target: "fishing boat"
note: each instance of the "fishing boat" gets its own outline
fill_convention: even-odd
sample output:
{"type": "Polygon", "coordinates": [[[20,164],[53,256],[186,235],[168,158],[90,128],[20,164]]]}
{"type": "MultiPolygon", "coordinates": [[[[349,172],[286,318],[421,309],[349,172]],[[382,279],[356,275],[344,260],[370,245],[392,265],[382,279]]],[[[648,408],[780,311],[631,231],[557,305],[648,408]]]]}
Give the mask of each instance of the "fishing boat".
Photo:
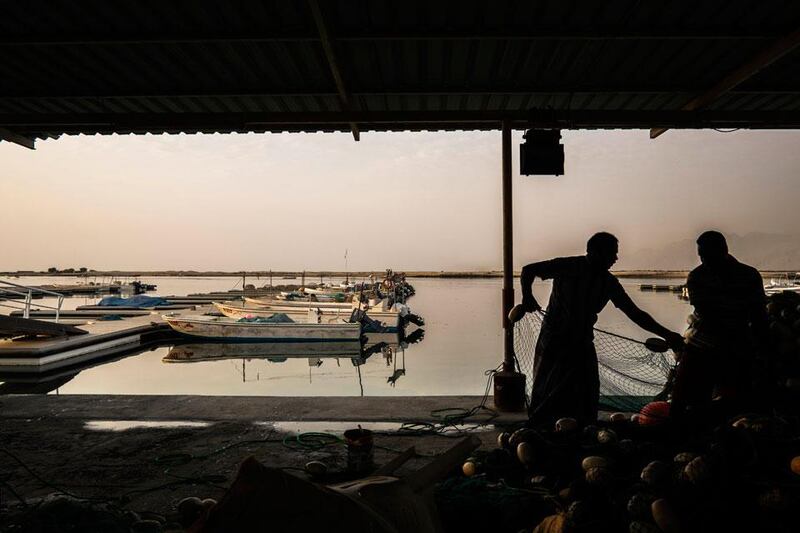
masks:
{"type": "Polygon", "coordinates": [[[373,312],[398,313],[401,317],[409,314],[409,309],[407,305],[401,304],[395,304],[391,305],[388,299],[376,299],[372,298],[368,299],[365,296],[362,302],[359,295],[354,295],[350,302],[322,302],[300,301],[293,301],[263,298],[256,298],[244,297],[246,303],[259,308],[301,308],[305,309],[312,307],[323,309],[354,309],[358,308],[370,312],[370,316],[373,312]]]}
{"type": "MultiPolygon", "coordinates": [[[[233,318],[247,318],[258,317],[267,318],[276,313],[282,313],[288,315],[294,319],[295,316],[306,317],[312,317],[309,312],[321,317],[325,323],[339,319],[348,320],[356,308],[350,307],[323,307],[312,304],[307,304],[303,306],[284,306],[279,304],[271,305],[266,304],[246,306],[236,303],[230,303],[212,302],[213,306],[223,314],[233,318]]],[[[400,316],[399,311],[392,309],[383,310],[377,307],[367,310],[368,316],[373,319],[391,322],[397,321],[400,316]]]]}
{"type": "Polygon", "coordinates": [[[244,301],[252,306],[261,307],[270,307],[275,306],[287,308],[307,308],[311,306],[322,308],[345,309],[350,309],[354,308],[354,304],[350,302],[323,301],[315,302],[307,300],[286,300],[277,298],[273,299],[269,298],[259,298],[245,297],[244,301]]]}
{"type": "Polygon", "coordinates": [[[776,279],[776,278],[771,279],[769,283],[764,285],[765,294],[771,294],[785,291],[796,292],[800,292],[800,273],[796,273],[794,277],[790,279],[788,275],[784,275],[776,279]]]}
{"type": "MultiPolygon", "coordinates": [[[[246,307],[227,303],[213,302],[213,306],[226,317],[238,319],[267,319],[277,314],[283,314],[296,321],[305,321],[313,323],[327,324],[349,322],[353,316],[354,308],[323,308],[309,307],[305,308],[295,307],[246,307]]],[[[395,311],[384,311],[375,310],[367,312],[367,317],[372,321],[377,321],[380,327],[396,330],[399,326],[401,316],[395,311]]]]}
{"type": "Polygon", "coordinates": [[[348,292],[352,292],[351,289],[337,287],[319,286],[315,288],[313,287],[305,287],[301,290],[307,295],[324,296],[330,296],[334,297],[337,295],[342,295],[342,297],[348,292]]]}
{"type": "Polygon", "coordinates": [[[350,340],[361,340],[361,324],[357,322],[349,323],[342,321],[336,323],[286,322],[277,322],[199,315],[162,315],[163,320],[175,331],[185,335],[236,342],[264,342],[287,341],[326,342],[350,340]]]}
{"type": "Polygon", "coordinates": [[[313,302],[313,301],[332,302],[346,302],[347,297],[341,293],[337,293],[336,295],[322,294],[308,294],[298,291],[281,291],[276,298],[281,300],[290,301],[313,302]]]}

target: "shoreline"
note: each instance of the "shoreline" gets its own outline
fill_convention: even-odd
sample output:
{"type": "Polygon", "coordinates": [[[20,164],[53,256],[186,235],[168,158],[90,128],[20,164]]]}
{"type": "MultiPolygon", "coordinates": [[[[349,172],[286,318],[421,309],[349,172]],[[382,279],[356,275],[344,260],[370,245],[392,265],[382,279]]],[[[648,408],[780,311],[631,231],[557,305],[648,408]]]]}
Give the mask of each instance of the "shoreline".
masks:
{"type": "MultiPolygon", "coordinates": [[[[280,271],[215,271],[171,270],[145,271],[107,270],[103,271],[73,272],[52,272],[30,271],[0,272],[0,277],[12,278],[17,277],[165,277],[229,277],[268,278],[272,276],[273,280],[290,279],[300,279],[304,272],[280,271]]],[[[394,272],[404,272],[408,278],[476,279],[503,278],[503,271],[407,271],[397,270],[394,272]]],[[[670,279],[685,279],[690,271],[662,270],[627,270],[611,271],[617,278],[670,279]]],[[[305,277],[311,281],[320,277],[337,277],[366,278],[373,274],[379,279],[385,271],[305,271],[305,277]]],[[[761,270],[762,277],[772,277],[784,275],[794,276],[800,269],[785,271],[761,270]]],[[[519,277],[519,271],[514,271],[514,277],[519,277]]]]}

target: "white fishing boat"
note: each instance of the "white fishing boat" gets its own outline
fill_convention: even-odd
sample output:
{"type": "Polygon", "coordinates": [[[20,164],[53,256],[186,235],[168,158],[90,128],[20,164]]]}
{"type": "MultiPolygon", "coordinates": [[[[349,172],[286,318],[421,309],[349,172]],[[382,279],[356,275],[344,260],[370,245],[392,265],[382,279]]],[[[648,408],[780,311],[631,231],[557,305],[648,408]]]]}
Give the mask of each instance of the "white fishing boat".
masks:
{"type": "Polygon", "coordinates": [[[345,293],[350,291],[347,289],[335,287],[305,287],[301,290],[307,295],[324,296],[333,296],[340,295],[344,296],[345,293]]]}
{"type": "MultiPolygon", "coordinates": [[[[212,302],[213,306],[222,314],[227,317],[241,319],[263,318],[267,319],[277,314],[284,314],[296,321],[315,322],[324,324],[345,322],[349,322],[354,310],[353,308],[322,308],[313,306],[309,307],[293,307],[271,306],[249,307],[228,303],[212,302]]],[[[379,322],[386,327],[398,327],[400,319],[400,314],[394,310],[382,311],[374,309],[366,312],[368,317],[379,322]]]]}
{"type": "Polygon", "coordinates": [[[224,340],[231,342],[258,342],[291,341],[324,342],[351,340],[361,340],[361,324],[341,321],[333,323],[285,322],[249,321],[226,317],[219,317],[200,315],[163,315],[163,318],[172,329],[181,334],[206,338],[224,340]]]}
{"type": "Polygon", "coordinates": [[[339,301],[345,303],[347,298],[342,296],[340,293],[336,295],[320,294],[311,295],[298,291],[292,291],[288,292],[282,291],[275,298],[285,301],[309,302],[313,301],[328,302],[335,302],[339,301]]]}
{"type": "Polygon", "coordinates": [[[351,302],[344,302],[326,301],[314,302],[306,300],[299,301],[278,299],[245,297],[244,299],[247,304],[259,307],[267,307],[276,306],[288,308],[301,308],[306,309],[311,306],[322,308],[353,309],[355,305],[351,302]]]}
{"type": "Polygon", "coordinates": [[[395,313],[405,317],[409,312],[408,305],[400,304],[389,305],[388,299],[369,299],[365,298],[363,302],[360,302],[359,295],[354,295],[353,299],[349,302],[320,302],[298,301],[288,301],[264,298],[254,298],[244,297],[246,303],[252,306],[262,308],[273,308],[277,309],[298,308],[306,309],[310,308],[331,309],[351,309],[359,308],[368,312],[372,318],[377,318],[372,316],[373,312],[390,313],[395,313]]]}
{"type": "Polygon", "coordinates": [[[795,292],[800,292],[800,273],[796,273],[793,278],[789,278],[788,275],[784,275],[778,278],[772,278],[769,283],[764,285],[765,294],[772,294],[786,291],[795,292]]]}

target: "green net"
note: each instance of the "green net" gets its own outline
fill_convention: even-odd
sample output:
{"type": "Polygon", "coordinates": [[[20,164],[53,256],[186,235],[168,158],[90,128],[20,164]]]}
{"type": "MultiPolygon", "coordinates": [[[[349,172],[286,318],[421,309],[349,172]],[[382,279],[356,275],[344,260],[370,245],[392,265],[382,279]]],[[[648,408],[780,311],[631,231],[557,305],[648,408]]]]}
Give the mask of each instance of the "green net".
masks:
{"type": "MultiPolygon", "coordinates": [[[[597,354],[600,380],[600,404],[602,409],[625,411],[637,411],[661,392],[673,367],[672,358],[669,353],[660,353],[649,350],[643,342],[594,328],[594,342],[597,354]]],[[[540,312],[528,313],[514,325],[514,348],[519,371],[526,375],[527,397],[531,397],[532,376],[535,348],[541,328],[544,313],[540,312]]]]}

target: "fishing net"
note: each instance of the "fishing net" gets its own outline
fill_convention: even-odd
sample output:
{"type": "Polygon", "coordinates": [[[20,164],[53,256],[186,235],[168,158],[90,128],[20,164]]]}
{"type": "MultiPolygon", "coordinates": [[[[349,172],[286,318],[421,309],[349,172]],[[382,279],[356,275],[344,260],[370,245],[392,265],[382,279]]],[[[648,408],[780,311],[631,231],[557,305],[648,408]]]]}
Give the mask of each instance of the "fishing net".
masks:
{"type": "MultiPolygon", "coordinates": [[[[670,353],[660,353],[651,351],[642,342],[602,330],[594,329],[594,342],[597,354],[600,380],[600,405],[602,409],[625,411],[639,411],[643,405],[653,400],[663,389],[673,366],[670,353]]],[[[532,377],[535,349],[544,316],[542,312],[527,314],[514,325],[514,347],[519,371],[526,375],[527,397],[531,398],[532,377]]]]}

